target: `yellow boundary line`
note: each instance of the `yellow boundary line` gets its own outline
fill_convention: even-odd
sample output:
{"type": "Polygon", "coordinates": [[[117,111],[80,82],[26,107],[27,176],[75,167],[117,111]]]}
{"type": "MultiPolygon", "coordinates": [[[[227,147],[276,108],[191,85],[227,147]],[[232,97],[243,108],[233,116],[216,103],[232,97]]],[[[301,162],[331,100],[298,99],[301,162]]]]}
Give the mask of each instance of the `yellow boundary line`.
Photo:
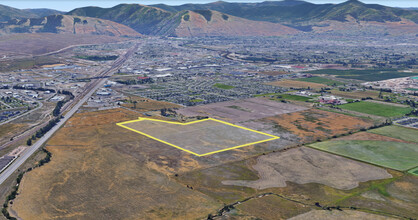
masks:
{"type": "Polygon", "coordinates": [[[143,118],[139,117],[139,118],[140,119],[123,122],[117,123],[115,124],[119,126],[135,132],[150,138],[166,144],[168,145],[187,152],[200,157],[209,155],[234,149],[265,142],[277,139],[281,138],[280,137],[262,132],[251,129],[241,126],[240,126],[220,120],[212,118],[209,118],[185,123],[168,121],[156,119],[148,118],[143,118]],[[135,122],[144,121],[144,120],[161,122],[166,123],[180,125],[188,125],[196,123],[198,123],[211,120],[231,126],[239,128],[250,131],[268,136],[272,138],[255,142],[253,142],[228,148],[211,152],[210,152],[203,154],[198,154],[192,151],[183,148],[160,139],[140,131],[125,126],[125,124],[127,124],[135,122]]]}

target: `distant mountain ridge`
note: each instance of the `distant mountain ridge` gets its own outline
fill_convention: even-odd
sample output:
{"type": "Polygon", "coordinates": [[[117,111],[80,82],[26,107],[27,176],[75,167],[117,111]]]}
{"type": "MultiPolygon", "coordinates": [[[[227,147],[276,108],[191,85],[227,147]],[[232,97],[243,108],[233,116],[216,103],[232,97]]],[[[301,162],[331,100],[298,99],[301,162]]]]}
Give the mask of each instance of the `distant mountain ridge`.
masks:
{"type": "MultiPolygon", "coordinates": [[[[395,8],[374,4],[365,4],[357,0],[351,0],[338,4],[315,4],[299,0],[285,0],[283,1],[268,1],[257,3],[233,3],[221,1],[205,4],[187,4],[176,6],[157,4],[148,6],[139,4],[121,4],[110,8],[92,7],[85,7],[77,8],[67,13],[68,16],[81,16],[112,21],[124,25],[131,28],[140,34],[164,36],[236,36],[276,36],[284,34],[293,34],[301,31],[308,32],[341,31],[347,30],[352,31],[360,30],[363,34],[369,30],[379,30],[381,34],[394,34],[411,33],[418,30],[418,10],[411,10],[399,8],[395,8]],[[210,15],[214,15],[216,19],[212,20],[210,15]],[[228,17],[232,19],[222,19],[228,17]]],[[[63,12],[47,9],[34,9],[20,10],[0,5],[0,33],[36,32],[44,30],[43,28],[32,28],[30,24],[25,24],[25,19],[31,18],[28,23],[39,21],[35,19],[46,20],[43,16],[52,14],[56,15],[63,12]]],[[[63,31],[67,27],[62,27],[58,30],[63,31]]],[[[97,30],[97,34],[102,32],[97,30]]]]}
{"type": "Polygon", "coordinates": [[[55,33],[93,35],[122,36],[138,37],[140,34],[128,27],[124,25],[111,21],[95,18],[77,16],[63,15],[51,15],[49,16],[40,18],[18,19],[13,19],[7,22],[0,23],[0,34],[29,33],[55,33]]]}
{"type": "Polygon", "coordinates": [[[317,4],[296,0],[287,0],[283,1],[269,1],[258,3],[232,3],[220,1],[206,4],[186,4],[178,6],[171,6],[159,4],[152,6],[161,8],[168,11],[174,11],[204,9],[213,10],[232,15],[252,20],[256,20],[290,24],[302,22],[331,20],[344,21],[347,16],[350,16],[361,21],[374,21],[378,22],[395,21],[400,21],[402,18],[411,20],[418,24],[418,12],[414,10],[410,10],[395,8],[374,4],[365,4],[357,0],[351,0],[338,4],[317,4]]]}

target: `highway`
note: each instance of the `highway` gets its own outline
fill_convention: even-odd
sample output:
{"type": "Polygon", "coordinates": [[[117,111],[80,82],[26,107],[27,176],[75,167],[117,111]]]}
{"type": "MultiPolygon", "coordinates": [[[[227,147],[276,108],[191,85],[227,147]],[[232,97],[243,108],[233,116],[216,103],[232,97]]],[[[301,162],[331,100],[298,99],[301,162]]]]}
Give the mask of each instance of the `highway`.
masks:
{"type": "MultiPolygon", "coordinates": [[[[0,185],[5,181],[33,154],[42,146],[45,144],[48,139],[52,137],[55,132],[62,126],[66,123],[66,121],[74,115],[77,111],[90,97],[95,91],[103,86],[107,79],[105,78],[101,78],[96,80],[89,84],[83,92],[78,96],[76,98],[73,103],[77,102],[61,119],[55,126],[42,137],[36,141],[33,145],[29,147],[8,167],[0,174],[0,185]]],[[[102,76],[111,75],[115,71],[122,66],[122,65],[133,52],[137,49],[138,45],[136,45],[129,50],[122,56],[115,61],[110,68],[97,75],[102,76]]]]}

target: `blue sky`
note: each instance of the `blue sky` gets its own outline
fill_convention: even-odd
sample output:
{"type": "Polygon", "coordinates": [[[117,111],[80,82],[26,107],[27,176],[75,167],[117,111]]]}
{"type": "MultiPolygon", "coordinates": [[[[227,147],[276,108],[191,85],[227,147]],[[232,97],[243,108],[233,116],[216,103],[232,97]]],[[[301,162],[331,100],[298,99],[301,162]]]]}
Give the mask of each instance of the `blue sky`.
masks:
{"type": "MultiPolygon", "coordinates": [[[[137,3],[149,5],[152,4],[162,3],[170,5],[178,5],[188,3],[206,3],[215,1],[217,0],[139,0],[141,1],[135,0],[0,0],[0,4],[6,5],[22,9],[31,8],[48,8],[65,11],[68,11],[78,7],[90,6],[111,7],[121,3],[137,3]]],[[[372,3],[385,5],[395,7],[418,7],[418,0],[359,0],[365,3],[372,3]]],[[[344,2],[344,0],[305,0],[314,3],[339,3],[344,2]]],[[[260,2],[264,0],[225,0],[231,2],[260,2]]]]}

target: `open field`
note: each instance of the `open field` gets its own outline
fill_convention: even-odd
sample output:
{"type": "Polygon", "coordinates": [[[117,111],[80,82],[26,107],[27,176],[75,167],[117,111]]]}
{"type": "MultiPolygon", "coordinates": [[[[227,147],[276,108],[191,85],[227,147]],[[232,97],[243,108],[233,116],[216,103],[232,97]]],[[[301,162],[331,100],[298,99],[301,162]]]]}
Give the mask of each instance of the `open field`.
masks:
{"type": "MultiPolygon", "coordinates": [[[[223,216],[233,219],[250,219],[254,218],[273,219],[288,218],[305,210],[318,208],[315,203],[325,206],[340,206],[349,211],[349,207],[353,207],[358,211],[374,210],[373,213],[381,215],[392,216],[396,215],[410,218],[417,215],[416,203],[408,190],[414,191],[418,178],[414,176],[391,170],[387,170],[392,178],[359,182],[356,188],[342,190],[315,182],[338,182],[339,180],[331,175],[326,175],[326,181],[322,176],[326,171],[335,172],[343,172],[346,168],[337,160],[332,159],[336,155],[320,152],[324,160],[315,164],[328,167],[323,170],[315,168],[311,170],[311,165],[301,172],[313,178],[314,182],[302,184],[287,181],[285,187],[275,187],[263,189],[259,189],[243,186],[222,184],[226,181],[244,181],[253,182],[263,177],[253,169],[259,158],[270,156],[268,155],[230,163],[227,163],[183,173],[177,177],[178,181],[191,186],[195,189],[226,204],[232,204],[238,201],[244,201],[223,216]],[[266,192],[271,194],[267,196],[278,196],[294,203],[283,202],[262,197],[266,192]],[[281,203],[280,208],[269,209],[269,201],[273,203],[281,203]],[[366,198],[367,195],[374,195],[373,199],[366,198]],[[392,190],[392,185],[397,187],[392,190]],[[246,205],[247,201],[251,205],[246,205]],[[327,163],[333,161],[335,163],[327,163]]],[[[303,166],[313,162],[309,159],[319,155],[310,155],[303,157],[295,157],[293,161],[295,165],[290,169],[299,166],[301,159],[303,166]]],[[[350,164],[361,164],[376,170],[384,169],[347,159],[342,159],[344,165],[348,160],[350,164]]],[[[282,170],[293,178],[304,179],[304,175],[291,175],[291,172],[277,165],[278,171],[282,170]]],[[[360,212],[352,216],[361,218],[365,213],[360,212]]],[[[288,151],[272,153],[278,156],[288,151]]],[[[349,177],[341,177],[347,180],[353,177],[350,173],[349,177]]],[[[277,159],[270,164],[281,163],[277,159]]],[[[273,172],[267,168],[265,172],[273,172]]],[[[327,217],[328,210],[323,215],[327,217]]],[[[285,157],[288,162],[291,158],[285,157]]],[[[358,174],[359,169],[354,172],[358,174]]]]}
{"type": "MultiPolygon", "coordinates": [[[[201,193],[190,189],[185,186],[174,181],[165,174],[159,172],[152,167],[157,167],[152,158],[143,154],[152,150],[154,158],[164,157],[164,153],[158,148],[159,144],[150,139],[127,136],[128,131],[115,125],[118,120],[127,120],[135,118],[139,115],[129,111],[116,109],[107,111],[76,114],[48,143],[47,149],[53,154],[51,162],[26,174],[19,189],[19,195],[14,202],[12,209],[23,219],[75,218],[90,219],[106,219],[110,216],[115,219],[133,219],[138,217],[152,219],[189,219],[202,218],[220,206],[216,201],[201,193]]],[[[177,153],[178,163],[182,162],[184,166],[188,166],[187,159],[181,160],[177,153]]]]}
{"type": "Polygon", "coordinates": [[[396,142],[379,141],[347,140],[341,140],[337,141],[329,141],[312,144],[310,146],[314,148],[322,150],[358,160],[402,171],[418,166],[418,161],[415,159],[418,158],[418,149],[416,144],[412,144],[396,142]]]}
{"type": "Polygon", "coordinates": [[[298,81],[309,82],[323,84],[331,86],[334,85],[341,85],[345,84],[339,81],[334,80],[322,77],[320,77],[316,76],[316,77],[303,78],[297,79],[298,81]]]}
{"type": "MultiPolygon", "coordinates": [[[[352,134],[353,135],[339,137],[332,140],[369,140],[382,141],[395,142],[410,143],[410,142],[399,139],[381,135],[373,133],[367,132],[359,132],[352,134]]],[[[374,129],[372,130],[368,130],[371,131],[376,130],[374,129]]]]}
{"type": "Polygon", "coordinates": [[[251,99],[238,100],[223,102],[216,103],[198,106],[189,107],[178,110],[177,112],[183,115],[188,116],[205,116],[217,118],[227,121],[232,122],[241,122],[250,120],[259,119],[270,116],[292,112],[299,111],[307,109],[307,108],[300,106],[286,103],[282,103],[261,98],[249,98],[251,99]]]}
{"type": "Polygon", "coordinates": [[[382,216],[365,212],[350,210],[339,211],[339,210],[330,211],[326,210],[312,210],[312,211],[299,215],[289,219],[290,220],[308,220],[306,219],[315,220],[336,220],[334,219],[343,220],[350,220],[354,219],[371,220],[394,220],[398,218],[386,217],[388,216],[382,216]]]}
{"type": "Polygon", "coordinates": [[[327,85],[318,83],[311,82],[307,82],[294,80],[282,80],[284,81],[279,81],[267,83],[269,85],[277,86],[281,87],[292,88],[307,88],[318,89],[327,87],[327,85]]]}
{"type": "Polygon", "coordinates": [[[28,34],[19,34],[5,35],[0,37],[0,57],[7,56],[7,57],[19,55],[38,55],[47,53],[59,50],[66,47],[74,45],[91,44],[111,43],[116,42],[127,40],[127,38],[116,37],[106,36],[84,35],[78,35],[75,38],[73,34],[60,34],[44,33],[28,34]]]}
{"type": "Polygon", "coordinates": [[[383,127],[367,131],[369,132],[386,136],[403,140],[405,141],[418,143],[418,130],[416,129],[408,128],[397,126],[387,126],[383,127]]]}
{"type": "Polygon", "coordinates": [[[318,139],[328,138],[333,136],[355,131],[372,126],[373,122],[371,121],[346,115],[330,112],[314,109],[307,110],[291,113],[260,119],[265,123],[271,125],[273,131],[275,130],[279,131],[284,130],[296,135],[304,142],[310,142],[315,141],[318,139]],[[340,123],[335,123],[337,121],[340,123]]]}
{"type": "Polygon", "coordinates": [[[182,106],[175,104],[167,102],[152,100],[153,99],[144,98],[127,94],[126,94],[129,98],[127,103],[123,104],[122,105],[122,106],[134,109],[141,112],[151,111],[158,110],[166,108],[181,108],[182,106]]]}
{"type": "Polygon", "coordinates": [[[248,202],[242,203],[236,206],[238,213],[239,217],[245,217],[249,218],[271,220],[284,219],[310,211],[312,208],[308,206],[283,199],[276,196],[272,195],[270,196],[266,196],[250,200],[248,202]]]}
{"type": "Polygon", "coordinates": [[[280,101],[281,100],[287,100],[300,101],[302,102],[307,101],[311,99],[311,97],[307,97],[303,96],[289,94],[279,93],[271,93],[267,94],[263,94],[255,95],[255,97],[269,97],[270,100],[280,101]]]}
{"type": "Polygon", "coordinates": [[[185,123],[144,118],[139,118],[141,119],[119,123],[118,125],[140,134],[193,154],[197,156],[203,156],[251,145],[277,139],[278,137],[235,125],[211,118],[185,123]]]}
{"type": "MultiPolygon", "coordinates": [[[[358,99],[370,97],[374,99],[379,99],[379,91],[375,91],[371,90],[363,91],[358,90],[354,91],[346,92],[348,91],[340,91],[336,89],[330,91],[332,95],[340,96],[346,98],[354,99],[358,99]]],[[[384,92],[382,94],[384,95],[389,94],[384,92]]]]}
{"type": "Polygon", "coordinates": [[[370,165],[348,159],[316,150],[303,147],[301,148],[295,148],[282,152],[271,153],[267,155],[261,156],[257,159],[257,163],[252,168],[256,170],[260,177],[259,179],[254,181],[236,180],[230,180],[222,181],[223,184],[244,186],[259,189],[263,189],[275,187],[285,187],[287,182],[291,182],[299,184],[314,183],[320,183],[334,188],[346,190],[356,188],[360,182],[365,182],[371,180],[390,178],[393,177],[383,169],[370,165]]]}
{"type": "Polygon", "coordinates": [[[339,78],[349,79],[353,79],[365,81],[378,81],[390,79],[394,78],[398,78],[412,76],[416,75],[416,73],[414,73],[402,72],[395,69],[373,69],[357,70],[353,69],[349,70],[324,69],[323,69],[322,70],[310,71],[309,72],[309,73],[314,74],[319,74],[336,75],[338,79],[339,78]]]}
{"type": "Polygon", "coordinates": [[[412,108],[408,107],[409,106],[401,107],[392,105],[382,104],[374,102],[370,102],[365,101],[361,102],[357,102],[340,105],[339,108],[347,110],[359,112],[374,115],[385,117],[395,117],[404,115],[410,112],[411,112],[412,108]]]}
{"type": "Polygon", "coordinates": [[[217,83],[213,85],[215,87],[221,89],[232,89],[236,87],[228,85],[225,84],[217,83]]]}

